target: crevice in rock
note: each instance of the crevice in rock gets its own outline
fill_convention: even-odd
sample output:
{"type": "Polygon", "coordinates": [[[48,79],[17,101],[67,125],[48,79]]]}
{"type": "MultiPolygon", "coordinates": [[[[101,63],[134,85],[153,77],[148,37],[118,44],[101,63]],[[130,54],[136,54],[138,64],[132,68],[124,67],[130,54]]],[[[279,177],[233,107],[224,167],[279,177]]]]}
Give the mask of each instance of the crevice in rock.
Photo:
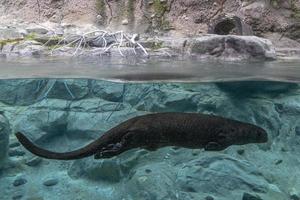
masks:
{"type": "Polygon", "coordinates": [[[228,16],[221,16],[215,20],[209,27],[208,33],[212,34],[225,35],[233,34],[238,35],[253,35],[253,33],[251,27],[243,21],[244,20],[237,16],[226,17],[228,16]]]}

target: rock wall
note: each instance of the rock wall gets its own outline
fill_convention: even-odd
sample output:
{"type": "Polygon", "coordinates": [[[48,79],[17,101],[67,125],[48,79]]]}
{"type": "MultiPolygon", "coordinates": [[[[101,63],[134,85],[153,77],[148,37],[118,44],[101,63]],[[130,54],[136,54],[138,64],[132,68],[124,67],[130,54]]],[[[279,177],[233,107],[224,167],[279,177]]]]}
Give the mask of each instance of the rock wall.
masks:
{"type": "Polygon", "coordinates": [[[56,22],[69,21],[83,23],[94,23],[100,26],[108,27],[112,29],[132,31],[141,33],[145,32],[156,33],[168,33],[190,35],[194,35],[207,32],[210,24],[212,24],[214,20],[223,15],[230,16],[237,16],[250,25],[253,30],[255,35],[262,36],[266,33],[286,31],[288,36],[299,41],[299,31],[298,27],[300,20],[300,2],[296,0],[276,0],[272,1],[266,0],[251,1],[231,0],[215,1],[199,0],[127,0],[122,1],[110,0],[93,0],[89,1],[77,0],[0,0],[2,15],[7,16],[8,20],[19,19],[36,22],[48,20],[56,22]]]}
{"type": "Polygon", "coordinates": [[[0,190],[4,191],[2,197],[6,199],[18,198],[33,199],[130,199],[179,199],[183,200],[200,199],[236,200],[249,199],[262,199],[266,200],[299,198],[300,184],[299,173],[300,159],[299,108],[300,84],[272,82],[196,83],[191,84],[159,83],[136,84],[130,83],[118,83],[81,79],[56,80],[52,79],[34,80],[6,80],[1,82],[0,99],[1,110],[10,121],[13,131],[22,131],[40,146],[57,151],[66,151],[80,147],[98,137],[108,129],[131,117],[151,112],[175,111],[184,112],[200,112],[214,114],[256,124],[266,129],[270,138],[267,144],[255,145],[233,146],[221,152],[205,152],[201,150],[168,147],[152,152],[135,149],[112,159],[94,160],[92,157],[75,161],[60,161],[40,159],[30,154],[17,142],[15,137],[11,134],[9,153],[10,159],[16,163],[2,173],[0,181],[0,190]],[[9,94],[10,98],[4,95],[9,94]]]}

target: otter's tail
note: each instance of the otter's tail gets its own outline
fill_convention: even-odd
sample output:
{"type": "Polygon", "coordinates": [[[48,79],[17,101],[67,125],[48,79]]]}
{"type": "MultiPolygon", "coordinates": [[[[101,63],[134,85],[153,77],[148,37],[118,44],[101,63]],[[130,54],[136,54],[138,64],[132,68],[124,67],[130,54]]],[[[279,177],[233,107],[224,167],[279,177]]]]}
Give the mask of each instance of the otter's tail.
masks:
{"type": "Polygon", "coordinates": [[[37,146],[32,142],[23,134],[19,132],[15,134],[20,143],[29,151],[33,154],[34,154],[41,157],[49,159],[68,160],[78,159],[94,155],[99,147],[97,140],[80,149],[74,151],[62,153],[54,152],[41,148],[37,146]]]}

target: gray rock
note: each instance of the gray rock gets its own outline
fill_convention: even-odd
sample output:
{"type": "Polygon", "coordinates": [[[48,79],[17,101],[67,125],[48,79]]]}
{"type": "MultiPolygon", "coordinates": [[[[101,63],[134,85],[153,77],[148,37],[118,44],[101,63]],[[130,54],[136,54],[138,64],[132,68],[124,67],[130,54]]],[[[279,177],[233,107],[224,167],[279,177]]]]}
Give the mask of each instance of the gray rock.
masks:
{"type": "Polygon", "coordinates": [[[14,150],[9,150],[8,153],[9,156],[12,157],[22,156],[25,155],[25,152],[21,150],[13,149],[14,150]]]}
{"type": "Polygon", "coordinates": [[[53,186],[58,184],[58,179],[54,178],[55,179],[49,179],[43,182],[43,185],[48,186],[48,187],[53,186]]]}
{"type": "Polygon", "coordinates": [[[88,42],[89,46],[94,47],[105,47],[105,45],[108,46],[117,41],[115,39],[113,36],[105,36],[104,39],[102,37],[96,36],[94,36],[90,38],[87,38],[87,44],[88,42]]]}
{"type": "Polygon", "coordinates": [[[13,200],[17,200],[22,199],[23,195],[21,194],[17,194],[12,197],[13,200]]]}
{"type": "Polygon", "coordinates": [[[113,101],[117,102],[122,100],[124,93],[124,84],[120,83],[116,83],[104,81],[92,81],[92,91],[95,96],[108,101],[113,101]]]}
{"type": "Polygon", "coordinates": [[[0,95],[0,101],[6,104],[13,105],[27,105],[32,104],[37,101],[36,100],[36,99],[39,95],[39,88],[45,87],[45,82],[37,80],[29,80],[21,79],[19,80],[14,79],[10,80],[0,80],[0,88],[1,86],[0,95]]]}
{"type": "Polygon", "coordinates": [[[9,144],[9,148],[13,148],[18,147],[21,145],[19,142],[14,142],[9,144]]]}
{"type": "Polygon", "coordinates": [[[34,25],[30,25],[32,26],[28,26],[26,29],[27,32],[30,33],[42,34],[46,34],[48,31],[47,29],[40,26],[34,25]]]}
{"type": "Polygon", "coordinates": [[[71,111],[78,112],[86,112],[90,113],[103,112],[112,112],[121,111],[125,109],[126,109],[126,104],[124,104],[117,102],[112,102],[104,100],[100,98],[88,98],[90,99],[85,99],[72,102],[70,106],[71,111]]]}
{"type": "Polygon", "coordinates": [[[11,132],[9,123],[7,118],[0,114],[0,169],[2,168],[7,158],[8,153],[9,137],[10,132],[11,132]]]}
{"type": "Polygon", "coordinates": [[[5,55],[6,58],[10,53],[11,55],[11,53],[13,50],[16,44],[17,43],[7,43],[3,44],[3,45],[1,50],[3,55],[5,55]]]}
{"type": "Polygon", "coordinates": [[[174,180],[175,182],[174,174],[176,173],[175,169],[166,165],[162,163],[155,163],[151,164],[148,164],[144,166],[139,167],[132,171],[130,176],[130,180],[127,181],[126,191],[131,195],[132,199],[143,199],[147,200],[158,199],[185,199],[180,196],[178,198],[176,190],[174,187],[174,180]],[[147,174],[146,169],[150,169],[152,172],[147,174]]]}
{"type": "MultiPolygon", "coordinates": [[[[253,165],[250,165],[246,162],[235,159],[224,155],[219,155],[221,156],[209,157],[209,156],[186,163],[184,167],[180,171],[178,178],[180,188],[184,191],[189,192],[193,191],[198,193],[221,194],[225,197],[228,195],[227,191],[251,190],[257,192],[265,193],[267,189],[268,182],[262,178],[254,174],[260,174],[253,165]]],[[[231,194],[233,198],[233,196],[238,197],[238,193],[235,194],[231,194]]]]}
{"type": "Polygon", "coordinates": [[[15,45],[13,49],[12,53],[14,53],[19,56],[24,57],[40,57],[43,55],[45,55],[47,50],[46,47],[42,46],[42,44],[35,41],[27,41],[25,40],[15,45]]]}
{"type": "Polygon", "coordinates": [[[13,182],[13,186],[17,187],[23,185],[27,183],[27,180],[24,178],[18,178],[13,182]]]}
{"type": "Polygon", "coordinates": [[[188,42],[188,52],[192,57],[218,59],[231,61],[238,60],[247,60],[251,59],[258,60],[272,60],[276,59],[276,54],[275,49],[270,41],[266,39],[261,38],[254,36],[239,36],[229,35],[225,36],[217,35],[206,35],[201,37],[195,38],[188,42]]]}
{"type": "Polygon", "coordinates": [[[67,120],[66,115],[67,117],[68,112],[57,110],[57,107],[51,107],[51,102],[57,102],[56,106],[58,106],[59,101],[49,101],[50,109],[43,110],[43,107],[39,107],[23,112],[15,122],[15,126],[16,130],[22,132],[28,136],[32,140],[41,144],[45,141],[47,141],[46,144],[51,142],[50,140],[55,138],[60,135],[62,136],[66,134],[67,124],[67,120]]]}
{"type": "Polygon", "coordinates": [[[70,79],[56,80],[52,79],[47,82],[46,88],[48,89],[51,88],[47,96],[49,98],[64,99],[71,100],[80,99],[84,97],[89,94],[88,80],[80,79],[70,79]]]}
{"type": "Polygon", "coordinates": [[[2,40],[6,41],[4,40],[20,40],[24,38],[22,34],[20,33],[18,29],[14,28],[0,28],[0,41],[2,40]]]}

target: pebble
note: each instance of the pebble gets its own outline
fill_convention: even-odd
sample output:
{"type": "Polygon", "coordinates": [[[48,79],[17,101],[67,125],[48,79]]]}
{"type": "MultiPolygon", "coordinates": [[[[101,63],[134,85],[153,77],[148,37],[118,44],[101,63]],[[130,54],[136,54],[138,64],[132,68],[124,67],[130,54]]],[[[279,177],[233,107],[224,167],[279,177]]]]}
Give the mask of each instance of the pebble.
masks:
{"type": "Polygon", "coordinates": [[[128,25],[128,23],[129,23],[127,19],[123,19],[125,20],[122,20],[122,25],[128,25]]]}
{"type": "Polygon", "coordinates": [[[205,196],[205,200],[213,200],[215,199],[211,196],[207,196],[206,198],[205,196]]]}
{"type": "Polygon", "coordinates": [[[43,185],[48,186],[53,186],[57,184],[58,184],[58,180],[56,179],[49,179],[45,181],[44,180],[43,185]]]}
{"type": "Polygon", "coordinates": [[[21,146],[20,145],[20,143],[18,142],[14,142],[10,144],[9,143],[9,148],[13,148],[21,146]]]}
{"type": "Polygon", "coordinates": [[[245,150],[243,149],[238,149],[237,152],[239,155],[243,155],[245,152],[245,150]]]}
{"type": "Polygon", "coordinates": [[[263,200],[257,195],[253,195],[245,192],[243,195],[242,200],[263,200]]]}
{"type": "Polygon", "coordinates": [[[16,195],[11,198],[14,200],[18,200],[22,198],[24,196],[22,195],[16,195]]]}
{"type": "Polygon", "coordinates": [[[26,184],[27,182],[28,181],[24,178],[20,178],[16,179],[13,183],[13,184],[15,187],[26,184]]]}
{"type": "Polygon", "coordinates": [[[278,165],[282,163],[284,161],[282,160],[277,160],[275,163],[275,165],[278,165]]]}
{"type": "Polygon", "coordinates": [[[26,162],[25,164],[32,167],[39,165],[42,161],[42,159],[38,157],[33,157],[33,158],[27,161],[26,162]]]}
{"type": "Polygon", "coordinates": [[[20,150],[12,149],[14,150],[9,150],[8,155],[11,157],[20,156],[24,156],[25,154],[25,152],[21,150],[20,150]]]}

